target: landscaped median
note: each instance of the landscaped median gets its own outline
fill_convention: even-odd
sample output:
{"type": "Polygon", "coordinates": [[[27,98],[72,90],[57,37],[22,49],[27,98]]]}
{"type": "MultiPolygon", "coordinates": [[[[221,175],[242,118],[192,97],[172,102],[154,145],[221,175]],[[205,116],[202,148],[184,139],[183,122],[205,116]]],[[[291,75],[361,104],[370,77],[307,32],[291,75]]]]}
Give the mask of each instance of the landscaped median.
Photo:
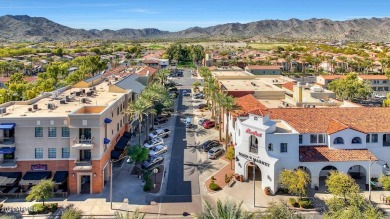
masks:
{"type": "MultiPolygon", "coordinates": [[[[208,192],[215,192],[220,190],[224,188],[232,180],[234,180],[234,169],[231,168],[230,160],[228,164],[227,164],[212,176],[206,180],[205,185],[207,189],[208,192]]],[[[226,160],[227,159],[223,157],[219,158],[222,159],[226,160]]]]}

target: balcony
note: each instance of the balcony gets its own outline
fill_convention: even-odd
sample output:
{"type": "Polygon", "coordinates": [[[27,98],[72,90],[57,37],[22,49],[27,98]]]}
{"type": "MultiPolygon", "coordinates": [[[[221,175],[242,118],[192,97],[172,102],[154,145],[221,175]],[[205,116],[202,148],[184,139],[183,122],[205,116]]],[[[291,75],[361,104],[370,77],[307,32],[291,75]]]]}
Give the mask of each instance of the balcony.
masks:
{"type": "Polygon", "coordinates": [[[16,159],[4,159],[6,160],[1,160],[0,163],[0,168],[15,168],[17,167],[17,163],[16,159]]]}
{"type": "Polygon", "coordinates": [[[13,137],[0,137],[0,147],[15,147],[15,138],[13,137]]]}
{"type": "Polygon", "coordinates": [[[73,139],[73,143],[72,148],[81,149],[92,149],[94,146],[94,137],[88,138],[82,138],[76,137],[73,139]]]}
{"type": "Polygon", "coordinates": [[[75,168],[74,166],[73,170],[78,171],[87,170],[91,170],[92,168],[92,160],[75,160],[75,168]]]}

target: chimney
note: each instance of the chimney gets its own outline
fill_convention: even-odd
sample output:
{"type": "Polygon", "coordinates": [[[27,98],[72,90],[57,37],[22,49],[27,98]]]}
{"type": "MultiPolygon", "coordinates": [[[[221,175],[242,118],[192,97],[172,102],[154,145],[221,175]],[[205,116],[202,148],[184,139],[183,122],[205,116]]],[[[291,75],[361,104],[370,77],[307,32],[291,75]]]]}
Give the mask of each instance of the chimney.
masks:
{"type": "Polygon", "coordinates": [[[149,76],[150,71],[148,70],[147,69],[146,76],[149,76]]]}

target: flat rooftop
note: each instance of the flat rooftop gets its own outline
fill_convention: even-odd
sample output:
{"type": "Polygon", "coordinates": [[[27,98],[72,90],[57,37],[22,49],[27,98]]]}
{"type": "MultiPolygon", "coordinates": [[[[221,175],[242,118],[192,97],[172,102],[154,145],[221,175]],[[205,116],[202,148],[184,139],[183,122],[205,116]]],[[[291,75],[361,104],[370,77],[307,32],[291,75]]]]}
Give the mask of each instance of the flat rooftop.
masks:
{"type": "Polygon", "coordinates": [[[216,70],[211,72],[214,77],[240,77],[246,76],[244,77],[253,76],[254,78],[254,75],[248,72],[241,70],[216,70]]]}
{"type": "Polygon", "coordinates": [[[219,81],[224,88],[228,91],[279,91],[284,92],[282,89],[272,84],[268,83],[264,83],[264,81],[263,80],[255,79],[250,79],[246,80],[219,80],[219,81]]]}
{"type": "Polygon", "coordinates": [[[107,106],[116,101],[126,94],[122,93],[118,93],[108,92],[109,85],[108,87],[107,81],[95,86],[95,92],[93,96],[87,96],[86,94],[91,88],[72,88],[65,91],[61,93],[55,98],[52,96],[46,97],[29,105],[21,105],[17,104],[6,107],[6,113],[0,115],[0,118],[20,118],[27,117],[31,118],[36,117],[68,117],[68,115],[72,113],[76,115],[81,114],[98,114],[103,111],[107,106]],[[60,102],[61,100],[65,100],[66,95],[70,97],[72,92],[78,92],[83,89],[85,89],[85,94],[82,96],[76,96],[73,101],[62,104],[60,102]],[[54,109],[49,109],[48,106],[50,103],[55,105],[54,109]],[[37,103],[38,110],[34,110],[32,106],[37,103]],[[86,103],[81,102],[86,98],[86,103]]]}

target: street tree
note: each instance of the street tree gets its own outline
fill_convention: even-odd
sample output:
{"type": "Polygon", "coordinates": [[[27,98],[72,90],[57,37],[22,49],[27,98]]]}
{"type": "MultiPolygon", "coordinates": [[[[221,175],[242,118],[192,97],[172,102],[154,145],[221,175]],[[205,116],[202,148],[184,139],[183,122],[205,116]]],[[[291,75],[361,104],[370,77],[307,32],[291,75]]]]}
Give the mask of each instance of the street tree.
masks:
{"type": "Polygon", "coordinates": [[[263,214],[262,212],[260,218],[265,219],[301,219],[305,218],[301,215],[296,213],[288,207],[287,203],[280,201],[282,202],[272,202],[268,203],[268,206],[263,214]]]}
{"type": "Polygon", "coordinates": [[[280,181],[281,185],[287,189],[290,193],[303,197],[307,195],[307,189],[310,182],[310,178],[309,174],[305,171],[299,168],[295,170],[291,170],[285,169],[280,173],[280,181]]]}
{"type": "Polygon", "coordinates": [[[226,153],[225,154],[225,158],[229,160],[231,165],[231,169],[233,169],[233,164],[232,166],[233,162],[232,161],[234,160],[235,156],[235,152],[234,147],[227,147],[226,153]]]}
{"type": "Polygon", "coordinates": [[[28,201],[34,200],[37,201],[42,201],[42,205],[44,205],[45,200],[54,197],[53,188],[54,190],[54,182],[50,179],[46,180],[43,180],[36,185],[32,187],[30,194],[27,196],[25,200],[28,201]]]}
{"type": "Polygon", "coordinates": [[[357,195],[360,191],[360,189],[356,182],[350,175],[336,171],[330,171],[330,175],[328,177],[325,182],[329,192],[333,194],[333,195],[337,197],[341,197],[344,201],[345,203],[350,198],[357,195]]]}
{"type": "Polygon", "coordinates": [[[146,160],[147,160],[149,154],[149,150],[147,148],[143,147],[142,147],[138,144],[128,148],[128,154],[131,158],[133,160],[137,163],[142,162],[146,160]]]}
{"type": "Polygon", "coordinates": [[[214,208],[206,201],[204,204],[204,211],[201,213],[197,213],[195,216],[196,219],[254,219],[255,217],[254,213],[247,212],[242,209],[242,202],[238,204],[232,201],[227,201],[223,202],[219,200],[217,202],[216,208],[214,208]]]}
{"type": "Polygon", "coordinates": [[[328,84],[328,89],[336,93],[337,98],[344,100],[365,99],[371,96],[372,95],[372,91],[371,87],[368,83],[359,80],[357,74],[355,73],[350,73],[344,78],[338,79],[333,81],[328,84]]]}

